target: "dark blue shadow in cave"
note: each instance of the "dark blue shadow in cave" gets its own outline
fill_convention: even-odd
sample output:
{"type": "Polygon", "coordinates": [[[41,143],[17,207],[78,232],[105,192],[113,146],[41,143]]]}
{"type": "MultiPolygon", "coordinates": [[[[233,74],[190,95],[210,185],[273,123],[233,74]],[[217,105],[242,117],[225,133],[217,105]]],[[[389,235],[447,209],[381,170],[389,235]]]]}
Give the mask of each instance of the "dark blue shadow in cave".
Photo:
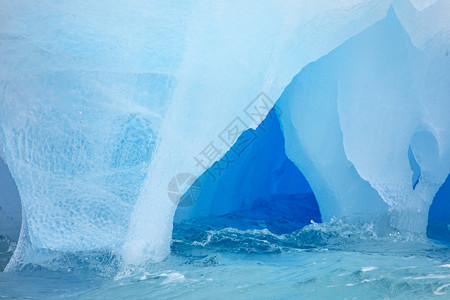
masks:
{"type": "Polygon", "coordinates": [[[18,241],[21,228],[22,215],[21,217],[22,210],[20,198],[15,181],[14,181],[8,168],[0,156],[0,271],[3,271],[13,253],[13,249],[15,248],[15,243],[18,241]]]}
{"type": "Polygon", "coordinates": [[[427,231],[427,236],[431,239],[443,242],[450,245],[450,174],[444,183],[436,194],[433,201],[429,211],[427,231]]]}
{"type": "MultiPolygon", "coordinates": [[[[314,222],[321,222],[319,207],[309,184],[298,168],[287,157],[285,153],[285,142],[278,115],[279,111],[272,109],[266,118],[256,130],[249,129],[242,134],[232,148],[200,177],[194,186],[201,186],[201,195],[194,201],[194,205],[184,197],[180,201],[175,217],[175,223],[186,222],[197,222],[211,229],[219,229],[229,227],[245,230],[250,229],[268,229],[272,232],[278,234],[292,232],[314,222]]],[[[192,195],[189,190],[185,195],[192,195]]]]}

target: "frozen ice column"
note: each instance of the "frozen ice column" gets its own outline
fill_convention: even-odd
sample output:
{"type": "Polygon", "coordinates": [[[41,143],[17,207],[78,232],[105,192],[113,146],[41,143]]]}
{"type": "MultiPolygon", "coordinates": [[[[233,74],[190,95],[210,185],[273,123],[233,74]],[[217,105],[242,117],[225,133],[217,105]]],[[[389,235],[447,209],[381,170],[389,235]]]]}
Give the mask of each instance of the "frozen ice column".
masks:
{"type": "Polygon", "coordinates": [[[352,220],[358,219],[375,220],[386,214],[381,199],[389,206],[390,225],[403,231],[425,233],[428,210],[434,195],[447,176],[450,167],[449,148],[449,93],[448,84],[450,80],[448,63],[445,59],[445,52],[438,53],[419,49],[412,44],[409,36],[391,8],[387,17],[348,41],[320,60],[308,66],[296,77],[280,100],[280,105],[291,111],[281,120],[285,131],[288,155],[301,168],[316,194],[324,218],[346,217],[352,220]]]}

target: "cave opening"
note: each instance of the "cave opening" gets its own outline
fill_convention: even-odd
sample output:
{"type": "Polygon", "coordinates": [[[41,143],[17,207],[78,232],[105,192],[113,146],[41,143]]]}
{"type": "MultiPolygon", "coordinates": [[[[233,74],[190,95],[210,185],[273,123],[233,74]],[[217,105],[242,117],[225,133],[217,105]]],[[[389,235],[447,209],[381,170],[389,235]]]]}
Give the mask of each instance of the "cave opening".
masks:
{"type": "Polygon", "coordinates": [[[175,223],[195,220],[215,229],[230,227],[242,230],[253,229],[267,229],[276,234],[290,233],[314,222],[321,223],[321,216],[315,196],[308,182],[296,165],[285,154],[285,142],[279,119],[279,111],[273,108],[262,123],[255,130],[249,129],[242,134],[230,150],[199,177],[194,185],[198,198],[192,202],[192,191],[189,190],[181,199],[175,217],[175,223]],[[202,194],[197,193],[200,185],[202,194]]]}

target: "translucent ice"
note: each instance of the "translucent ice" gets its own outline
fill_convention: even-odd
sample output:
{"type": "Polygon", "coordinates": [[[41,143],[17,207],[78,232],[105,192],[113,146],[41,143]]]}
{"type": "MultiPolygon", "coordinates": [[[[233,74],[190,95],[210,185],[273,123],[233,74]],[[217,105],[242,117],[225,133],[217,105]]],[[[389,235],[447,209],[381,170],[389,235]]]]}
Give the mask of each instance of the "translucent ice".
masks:
{"type": "MultiPolygon", "coordinates": [[[[189,31],[186,43],[187,53],[178,72],[177,85],[163,131],[160,145],[153,157],[153,163],[131,220],[130,232],[124,248],[124,257],[128,263],[140,263],[146,258],[160,260],[169,253],[170,235],[172,228],[172,218],[175,208],[172,202],[167,201],[166,183],[177,174],[185,172],[200,175],[204,170],[194,159],[212,143],[220,143],[219,135],[251,102],[262,90],[272,99],[277,99],[288,82],[303,66],[325,54],[345,40],[383,16],[389,3],[382,1],[353,1],[349,2],[323,1],[319,4],[307,1],[279,3],[246,2],[238,4],[227,2],[198,5],[188,25],[189,31]]],[[[254,128],[263,118],[251,122],[254,128]]],[[[267,114],[268,108],[262,113],[267,114]]],[[[225,146],[224,152],[230,147],[225,146]]]]}
{"type": "MultiPolygon", "coordinates": [[[[221,140],[219,134],[248,109],[260,109],[258,114],[248,114],[241,129],[255,128],[270,110],[270,103],[262,109],[252,101],[263,90],[270,99],[277,100],[293,76],[309,63],[327,54],[345,41],[384,17],[390,4],[389,0],[331,0],[286,2],[264,1],[187,1],[183,2],[130,0],[126,5],[113,0],[58,2],[47,0],[37,2],[0,0],[0,141],[2,153],[20,192],[24,219],[19,245],[13,263],[33,262],[33,254],[42,250],[66,251],[115,250],[130,264],[162,260],[169,252],[173,216],[176,206],[167,193],[167,184],[181,172],[198,176],[231,147],[235,139],[221,140]],[[214,150],[221,150],[200,163],[194,159],[206,150],[214,150]]],[[[283,120],[288,153],[303,171],[317,195],[324,217],[360,215],[365,220],[384,214],[387,209],[386,202],[393,208],[403,207],[410,196],[393,197],[398,192],[430,198],[448,167],[448,120],[442,117],[448,112],[448,62],[438,57],[448,34],[445,13],[445,1],[423,4],[420,12],[408,2],[398,0],[395,4],[404,27],[413,40],[412,45],[396,19],[387,22],[387,29],[369,36],[362,42],[354,41],[317,64],[305,68],[302,82],[308,85],[305,101],[282,98],[287,118],[283,120]],[[408,133],[398,139],[380,134],[380,127],[369,109],[376,99],[383,108],[393,101],[400,106],[390,113],[411,113],[400,120],[408,133]],[[386,71],[399,69],[399,94],[399,100],[394,92],[375,90],[389,87],[386,71]],[[411,186],[413,173],[407,153],[410,147],[421,172],[415,191],[411,186]],[[355,116],[354,103],[360,106],[365,119],[355,116]],[[311,128],[298,129],[300,116],[311,128]],[[380,142],[393,140],[392,145],[370,143],[372,138],[380,142]],[[362,52],[352,46],[368,43],[362,52]],[[361,148],[360,138],[373,147],[361,148]],[[370,94],[359,103],[358,93],[370,94]],[[380,164],[367,162],[369,156],[379,160],[380,164]],[[363,135],[360,126],[366,126],[370,135],[363,135]],[[332,56],[342,56],[345,60],[338,62],[332,56]],[[423,20],[432,25],[419,27],[423,20]],[[411,56],[400,56],[399,49],[411,56]],[[380,60],[384,54],[391,60],[380,60]],[[372,53],[376,59],[367,61],[372,53]]],[[[393,127],[398,125],[389,114],[375,108],[377,115],[393,127]]],[[[417,209],[412,203],[407,209],[417,209]]]]}
{"type": "Polygon", "coordinates": [[[368,217],[372,219],[383,214],[383,201],[389,205],[390,224],[399,230],[424,233],[426,229],[428,210],[435,194],[446,178],[450,169],[450,105],[449,98],[450,66],[446,53],[417,49],[412,42],[392,8],[387,17],[351,39],[323,58],[303,69],[286,90],[280,101],[280,106],[291,113],[282,117],[287,144],[287,155],[296,162],[311,184],[317,196],[324,219],[335,217],[368,217]]]}

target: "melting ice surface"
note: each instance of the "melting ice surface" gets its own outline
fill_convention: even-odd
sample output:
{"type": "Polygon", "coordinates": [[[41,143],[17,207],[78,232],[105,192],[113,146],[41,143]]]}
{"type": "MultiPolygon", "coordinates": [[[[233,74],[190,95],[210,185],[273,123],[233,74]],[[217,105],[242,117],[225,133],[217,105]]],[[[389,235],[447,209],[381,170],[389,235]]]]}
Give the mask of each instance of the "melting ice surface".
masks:
{"type": "Polygon", "coordinates": [[[0,251],[2,268],[15,251],[0,279],[0,296],[45,298],[58,297],[87,298],[168,297],[209,298],[214,290],[215,297],[271,298],[276,297],[444,297],[450,293],[449,243],[450,97],[450,5],[448,1],[371,0],[274,2],[270,1],[169,3],[162,1],[131,1],[125,6],[115,1],[73,1],[69,3],[0,1],[0,192],[0,251]],[[175,192],[169,183],[181,173],[200,178],[190,187],[182,184],[175,192]],[[172,194],[182,195],[178,208],[172,194]],[[426,233],[441,244],[427,240],[426,233]]]}

